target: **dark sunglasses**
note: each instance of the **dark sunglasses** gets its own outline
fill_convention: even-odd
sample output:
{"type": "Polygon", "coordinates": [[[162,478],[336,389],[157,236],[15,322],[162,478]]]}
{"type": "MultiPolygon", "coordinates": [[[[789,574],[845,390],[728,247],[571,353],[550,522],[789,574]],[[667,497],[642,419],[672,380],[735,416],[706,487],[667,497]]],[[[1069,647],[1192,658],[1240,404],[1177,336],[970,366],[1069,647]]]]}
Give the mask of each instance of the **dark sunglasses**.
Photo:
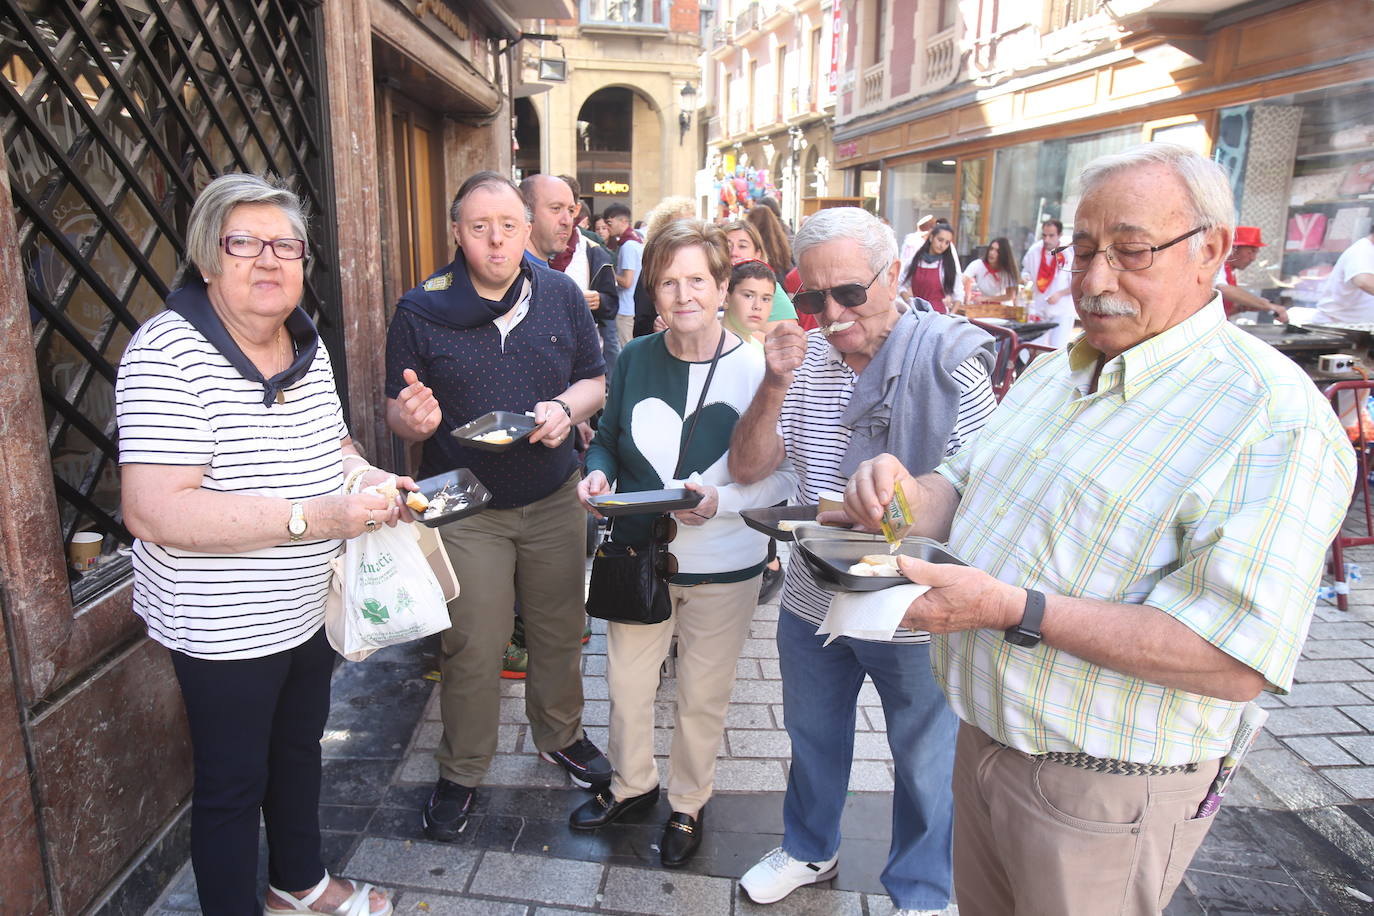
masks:
{"type": "Polygon", "coordinates": [[[843,308],[854,309],[866,303],[868,290],[884,271],[880,270],[868,284],[850,283],[842,284],[826,289],[800,291],[794,295],[792,301],[797,312],[807,314],[820,314],[824,309],[827,295],[843,308]]]}
{"type": "MultiPolygon", "coordinates": [[[[653,543],[656,547],[664,548],[675,539],[678,529],[676,520],[667,515],[660,515],[653,520],[650,531],[653,543]]],[[[665,581],[677,575],[679,571],[678,559],[665,549],[656,552],[654,563],[654,572],[657,577],[665,581]]]]}

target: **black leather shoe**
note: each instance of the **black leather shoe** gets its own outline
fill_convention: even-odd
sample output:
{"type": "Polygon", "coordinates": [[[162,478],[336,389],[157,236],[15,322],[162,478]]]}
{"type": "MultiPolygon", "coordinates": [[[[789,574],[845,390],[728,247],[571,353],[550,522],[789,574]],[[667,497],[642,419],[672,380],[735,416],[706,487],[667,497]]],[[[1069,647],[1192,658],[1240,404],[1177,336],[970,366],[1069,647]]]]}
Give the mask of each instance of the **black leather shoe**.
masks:
{"type": "Polygon", "coordinates": [[[765,566],[763,573],[760,593],[757,604],[766,604],[771,602],[775,599],[783,584],[785,576],[785,571],[779,557],[778,561],[779,565],[776,570],[769,566],[765,566]]]}
{"type": "Polygon", "coordinates": [[[593,830],[614,822],[635,811],[651,808],[659,800],[660,788],[656,787],[649,792],[620,801],[614,798],[609,788],[600,790],[589,800],[572,812],[569,819],[570,827],[577,830],[593,830]]]}
{"type": "Polygon", "coordinates": [[[444,842],[454,842],[465,828],[476,797],[476,790],[441,777],[437,782],[434,790],[422,810],[422,824],[424,835],[429,839],[444,842]]]}
{"type": "Polygon", "coordinates": [[[674,812],[665,824],[663,835],[660,845],[662,866],[669,868],[677,868],[683,866],[697,851],[702,841],[704,810],[695,817],[684,813],[674,812]]]}

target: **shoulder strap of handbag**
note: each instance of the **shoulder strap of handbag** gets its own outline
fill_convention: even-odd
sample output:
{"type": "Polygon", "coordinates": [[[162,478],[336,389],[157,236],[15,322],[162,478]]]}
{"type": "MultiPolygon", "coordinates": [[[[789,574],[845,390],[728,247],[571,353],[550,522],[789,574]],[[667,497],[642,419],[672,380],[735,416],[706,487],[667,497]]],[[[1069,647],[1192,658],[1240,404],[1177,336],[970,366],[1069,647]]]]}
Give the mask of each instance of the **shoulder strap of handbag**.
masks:
{"type": "MultiPolygon", "coordinates": [[[[680,478],[682,461],[689,449],[704,402],[719,359],[722,354],[724,344],[726,337],[726,331],[722,329],[720,338],[709,368],[686,439],[682,447],[673,475],[675,479],[680,478]]],[[[610,519],[607,526],[608,535],[614,527],[614,519],[610,519]]]]}
{"type": "Polygon", "coordinates": [[[681,479],[681,464],[690,447],[713,376],[719,359],[722,353],[727,334],[724,328],[722,328],[720,337],[703,385],[687,437],[683,444],[673,475],[675,479],[681,479]]]}

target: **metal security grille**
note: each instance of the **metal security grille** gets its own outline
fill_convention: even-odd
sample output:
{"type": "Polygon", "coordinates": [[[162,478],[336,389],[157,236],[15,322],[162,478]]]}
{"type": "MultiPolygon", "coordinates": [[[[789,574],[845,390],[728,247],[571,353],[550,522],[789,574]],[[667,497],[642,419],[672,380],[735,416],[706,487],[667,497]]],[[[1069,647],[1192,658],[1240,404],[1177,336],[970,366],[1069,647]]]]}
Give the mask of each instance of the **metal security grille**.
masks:
{"type": "MultiPolygon", "coordinates": [[[[189,210],[200,188],[225,171],[273,172],[290,177],[313,215],[303,306],[316,318],[329,349],[342,356],[324,113],[319,16],[314,4],[281,0],[87,0],[0,0],[0,118],[28,296],[29,312],[64,542],[83,529],[104,533],[106,553],[132,541],[119,513],[114,387],[118,362],[133,330],[159,310],[179,271],[189,210]]],[[[127,560],[109,556],[93,572],[73,576],[73,596],[79,603],[127,572],[127,560]]],[[[346,391],[341,357],[334,366],[346,391]]]]}

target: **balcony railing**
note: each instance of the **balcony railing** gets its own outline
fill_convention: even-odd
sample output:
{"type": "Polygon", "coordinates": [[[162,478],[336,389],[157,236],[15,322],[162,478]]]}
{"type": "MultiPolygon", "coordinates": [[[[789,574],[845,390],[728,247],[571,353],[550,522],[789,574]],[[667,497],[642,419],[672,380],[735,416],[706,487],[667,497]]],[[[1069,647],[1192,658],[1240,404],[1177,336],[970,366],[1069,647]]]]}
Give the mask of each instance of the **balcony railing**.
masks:
{"type": "Polygon", "coordinates": [[[926,76],[925,81],[928,88],[934,88],[948,84],[956,77],[960,59],[957,43],[951,33],[928,43],[926,51],[926,76]]]}
{"type": "Polygon", "coordinates": [[[734,23],[733,36],[738,39],[750,31],[757,28],[761,21],[761,11],[759,2],[752,2],[735,18],[734,23]]]}
{"type": "Polygon", "coordinates": [[[585,26],[667,30],[668,26],[669,0],[580,0],[580,23],[585,26]]]}
{"type": "Polygon", "coordinates": [[[730,43],[733,24],[733,20],[726,20],[723,24],[713,30],[713,47],[718,48],[726,46],[730,43]]]}
{"type": "Polygon", "coordinates": [[[884,84],[884,79],[888,66],[884,63],[878,63],[864,70],[860,80],[860,94],[859,103],[861,107],[867,107],[877,103],[883,98],[884,84]]]}
{"type": "Polygon", "coordinates": [[[1092,16],[1101,4],[1097,0],[1047,0],[1047,31],[1053,31],[1067,26],[1092,16]]]}
{"type": "Polygon", "coordinates": [[[746,133],[749,129],[749,118],[750,112],[746,109],[740,108],[730,112],[729,120],[730,132],[730,136],[737,136],[746,133]]]}
{"type": "Polygon", "coordinates": [[[793,118],[811,112],[815,110],[815,88],[813,84],[792,87],[787,94],[786,118],[793,118]]]}

